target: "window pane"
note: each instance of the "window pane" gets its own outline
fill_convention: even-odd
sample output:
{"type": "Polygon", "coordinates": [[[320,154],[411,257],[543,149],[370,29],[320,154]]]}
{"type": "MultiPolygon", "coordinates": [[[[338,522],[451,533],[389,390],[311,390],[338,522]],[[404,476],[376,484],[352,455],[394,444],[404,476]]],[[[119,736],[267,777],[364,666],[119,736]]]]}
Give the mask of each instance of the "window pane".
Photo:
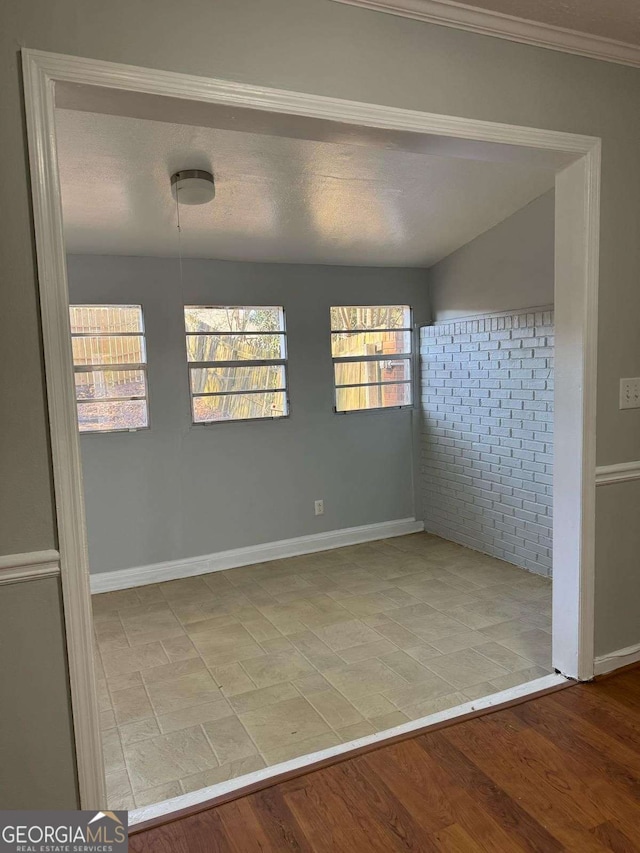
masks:
{"type": "Polygon", "coordinates": [[[143,336],[103,336],[97,337],[90,336],[86,337],[73,337],[72,342],[74,364],[78,366],[94,365],[138,364],[146,362],[145,343],[143,336]]]}
{"type": "Polygon", "coordinates": [[[400,331],[382,332],[378,331],[370,332],[364,332],[332,333],[332,357],[338,357],[364,355],[407,353],[411,352],[411,333],[400,331]]]}
{"type": "Polygon", "coordinates": [[[75,334],[79,333],[88,334],[94,333],[99,334],[109,334],[143,332],[142,311],[141,306],[129,305],[85,306],[70,306],[70,313],[71,331],[75,334]]]}
{"type": "Polygon", "coordinates": [[[185,308],[185,324],[187,332],[265,332],[284,331],[284,313],[282,308],[278,307],[259,306],[231,307],[202,307],[192,306],[185,308]]]}
{"type": "Polygon", "coordinates": [[[141,397],[146,395],[145,372],[140,370],[120,370],[116,371],[98,371],[76,372],[75,376],[76,394],[76,400],[141,397]]]}
{"type": "Polygon", "coordinates": [[[80,432],[109,431],[143,428],[148,426],[148,418],[147,405],[145,400],[137,401],[95,402],[78,402],[77,406],[78,412],[78,419],[80,432]]]}
{"type": "Polygon", "coordinates": [[[273,334],[243,334],[222,336],[210,335],[187,335],[187,346],[188,360],[192,362],[198,361],[203,362],[279,359],[285,359],[285,336],[273,334]]]}
{"type": "Polygon", "coordinates": [[[286,394],[282,392],[266,392],[260,393],[217,396],[193,397],[193,417],[194,423],[214,422],[259,418],[268,418],[281,417],[287,414],[287,407],[286,394]]]}
{"type": "Polygon", "coordinates": [[[191,388],[193,393],[205,393],[232,392],[252,390],[285,389],[285,369],[283,365],[269,365],[267,366],[228,367],[192,368],[190,372],[191,376],[191,388]]]}
{"type": "Polygon", "coordinates": [[[336,386],[367,383],[409,381],[411,377],[411,367],[409,359],[383,359],[385,360],[346,362],[339,362],[334,364],[336,386]]]}
{"type": "Polygon", "coordinates": [[[411,405],[411,386],[409,382],[404,384],[378,385],[336,389],[336,411],[350,411],[411,405]]]}
{"type": "Polygon", "coordinates": [[[343,306],[331,307],[331,330],[359,330],[409,328],[411,323],[410,314],[410,307],[406,305],[398,305],[394,306],[343,306]]]}

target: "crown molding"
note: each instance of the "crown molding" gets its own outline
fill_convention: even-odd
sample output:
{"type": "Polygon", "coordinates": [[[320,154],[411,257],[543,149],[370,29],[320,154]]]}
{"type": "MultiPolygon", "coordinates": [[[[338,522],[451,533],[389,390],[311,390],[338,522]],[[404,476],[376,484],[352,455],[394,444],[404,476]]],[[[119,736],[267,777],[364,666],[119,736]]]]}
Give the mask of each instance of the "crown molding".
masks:
{"type": "Polygon", "coordinates": [[[338,2],[440,25],[544,48],[634,67],[640,67],[640,46],[574,30],[525,19],[448,0],[333,0],[338,2]]]}

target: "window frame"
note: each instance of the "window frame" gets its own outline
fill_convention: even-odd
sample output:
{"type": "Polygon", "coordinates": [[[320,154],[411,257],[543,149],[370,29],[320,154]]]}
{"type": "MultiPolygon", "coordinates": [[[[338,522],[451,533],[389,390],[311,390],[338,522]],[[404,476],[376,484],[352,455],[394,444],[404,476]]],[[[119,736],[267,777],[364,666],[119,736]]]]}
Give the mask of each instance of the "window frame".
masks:
{"type": "Polygon", "coordinates": [[[284,305],[250,305],[194,304],[183,304],[184,335],[191,427],[196,428],[227,424],[257,423],[261,422],[272,423],[289,419],[291,414],[291,405],[289,393],[288,354],[288,341],[286,311],[284,305]],[[276,335],[283,338],[284,357],[276,359],[251,359],[219,361],[190,361],[189,356],[188,338],[202,336],[236,336],[241,334],[252,335],[276,335]],[[282,329],[271,332],[238,332],[234,331],[212,332],[189,332],[186,327],[186,310],[191,309],[255,309],[273,308],[281,312],[282,320],[282,329]],[[263,389],[223,392],[193,393],[191,375],[192,370],[221,367],[260,367],[262,366],[282,366],[284,374],[284,388],[274,389],[263,389]],[[194,398],[212,396],[237,396],[270,392],[285,393],[286,414],[268,417],[236,418],[218,420],[194,421],[194,398]]]}
{"type": "Polygon", "coordinates": [[[69,308],[138,308],[140,312],[140,330],[133,332],[110,332],[106,333],[94,332],[79,333],[71,331],[71,345],[74,338],[97,337],[139,337],[143,339],[144,352],[146,361],[141,363],[80,365],[76,365],[72,351],[77,428],[80,436],[131,433],[147,431],[151,428],[151,421],[149,397],[148,362],[146,331],[143,304],[137,303],[70,303],[69,308]],[[137,395],[129,397],[102,398],[97,400],[78,400],[75,379],[76,374],[100,371],[122,371],[141,371],[144,376],[145,395],[137,395]],[[84,430],[80,429],[79,409],[78,404],[92,402],[107,403],[128,402],[144,400],[146,411],[146,425],[137,427],[109,429],[96,429],[84,430]]]}
{"type": "Polygon", "coordinates": [[[416,364],[415,331],[413,323],[413,309],[411,305],[405,304],[390,305],[366,303],[368,304],[333,305],[329,307],[330,347],[332,361],[333,383],[334,414],[341,415],[376,413],[406,410],[413,410],[416,406],[416,364]],[[403,332],[409,334],[410,349],[408,353],[379,354],[344,356],[333,356],[333,334],[355,334],[364,332],[403,332]],[[398,328],[358,329],[333,329],[331,322],[331,313],[333,308],[385,308],[398,307],[407,308],[409,313],[409,325],[398,328]],[[359,383],[337,384],[335,365],[339,363],[368,362],[381,362],[396,359],[409,362],[410,376],[408,380],[359,383]],[[410,389],[411,403],[392,406],[379,406],[355,409],[338,409],[338,389],[349,388],[380,387],[399,384],[408,385],[410,389]]]}

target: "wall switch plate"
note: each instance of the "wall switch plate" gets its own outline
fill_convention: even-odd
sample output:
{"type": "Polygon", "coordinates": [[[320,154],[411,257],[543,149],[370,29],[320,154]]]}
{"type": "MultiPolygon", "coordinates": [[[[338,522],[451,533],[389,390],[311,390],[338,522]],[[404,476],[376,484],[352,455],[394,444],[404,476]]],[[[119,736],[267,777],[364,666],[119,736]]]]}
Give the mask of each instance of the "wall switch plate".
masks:
{"type": "Polygon", "coordinates": [[[314,503],[315,513],[316,517],[324,514],[324,502],[321,498],[320,500],[316,500],[314,503]]]}
{"type": "Polygon", "coordinates": [[[620,397],[619,408],[623,409],[640,408],[640,378],[624,378],[620,380],[620,397]]]}

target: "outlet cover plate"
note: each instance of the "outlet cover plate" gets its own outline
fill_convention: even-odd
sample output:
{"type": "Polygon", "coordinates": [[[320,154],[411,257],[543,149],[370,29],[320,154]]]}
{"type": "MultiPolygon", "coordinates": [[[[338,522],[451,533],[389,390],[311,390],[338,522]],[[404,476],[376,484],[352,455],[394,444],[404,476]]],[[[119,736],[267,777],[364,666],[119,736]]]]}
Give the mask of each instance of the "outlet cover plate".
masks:
{"type": "Polygon", "coordinates": [[[625,409],[640,408],[640,378],[624,378],[620,380],[620,394],[619,409],[625,409]]]}

